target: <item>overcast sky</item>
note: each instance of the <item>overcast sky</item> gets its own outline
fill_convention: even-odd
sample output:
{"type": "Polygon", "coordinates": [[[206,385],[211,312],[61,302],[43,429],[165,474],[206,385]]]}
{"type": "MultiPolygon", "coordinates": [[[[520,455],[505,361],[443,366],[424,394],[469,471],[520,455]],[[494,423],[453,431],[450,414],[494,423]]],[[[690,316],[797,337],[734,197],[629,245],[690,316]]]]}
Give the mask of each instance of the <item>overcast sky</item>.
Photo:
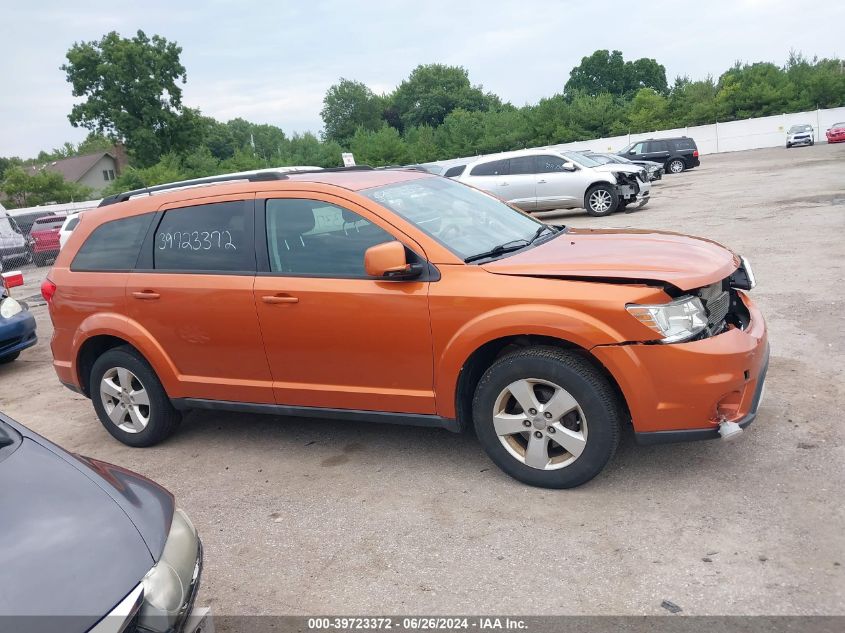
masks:
{"type": "Polygon", "coordinates": [[[74,2],[47,0],[31,3],[3,1],[0,22],[0,156],[29,156],[85,137],[87,131],[70,127],[67,117],[74,100],[60,68],[67,50],[76,41],[96,40],[111,29],[129,37],[139,29],[179,42],[188,76],[183,102],[223,121],[236,117],[278,125],[287,132],[321,130],[320,104],[327,88],[341,77],[363,81],[377,92],[391,91],[417,64],[437,62],[467,67],[471,81],[519,106],[560,92],[572,67],[597,48],[620,49],[626,59],[653,57],[665,66],[670,83],[676,75],[685,74],[695,79],[720,74],[736,60],[785,62],[791,49],[822,57],[845,56],[845,1],[819,0],[808,5],[794,0],[716,0],[682,3],[627,1],[386,0],[382,2],[315,0],[290,2],[205,0],[189,10],[176,0],[74,2]]]}

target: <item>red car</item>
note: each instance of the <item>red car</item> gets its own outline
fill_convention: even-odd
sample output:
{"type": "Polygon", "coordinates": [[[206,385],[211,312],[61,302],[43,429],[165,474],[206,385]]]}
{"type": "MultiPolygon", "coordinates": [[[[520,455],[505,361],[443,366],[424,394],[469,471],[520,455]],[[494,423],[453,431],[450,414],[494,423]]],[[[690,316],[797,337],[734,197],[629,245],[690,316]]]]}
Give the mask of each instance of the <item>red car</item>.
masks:
{"type": "Polygon", "coordinates": [[[37,219],[33,224],[30,232],[30,236],[32,241],[32,252],[37,265],[42,266],[57,256],[60,250],[59,231],[64,222],[65,218],[61,216],[52,215],[37,219]]]}
{"type": "Polygon", "coordinates": [[[836,123],[829,128],[826,133],[828,143],[832,143],[845,142],[845,122],[836,123]]]}

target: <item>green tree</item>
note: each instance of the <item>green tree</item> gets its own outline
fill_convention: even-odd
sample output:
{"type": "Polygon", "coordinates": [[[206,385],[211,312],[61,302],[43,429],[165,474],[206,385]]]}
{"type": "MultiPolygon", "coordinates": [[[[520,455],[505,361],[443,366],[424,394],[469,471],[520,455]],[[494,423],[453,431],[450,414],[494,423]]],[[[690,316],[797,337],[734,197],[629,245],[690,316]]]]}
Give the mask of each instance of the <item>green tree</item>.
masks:
{"type": "Polygon", "coordinates": [[[669,126],[668,115],[668,101],[664,96],[649,88],[643,88],[638,91],[628,107],[627,115],[630,132],[648,132],[663,129],[669,126]]]}
{"type": "Polygon", "coordinates": [[[390,100],[391,107],[396,111],[392,114],[399,119],[402,129],[422,125],[437,126],[441,124],[449,113],[459,108],[468,111],[486,110],[500,105],[500,100],[495,95],[484,93],[481,86],[472,86],[465,68],[438,64],[418,65],[406,80],[402,82],[393,94],[390,100]]]}
{"type": "Polygon", "coordinates": [[[368,164],[373,166],[396,165],[406,164],[409,160],[410,155],[407,145],[396,129],[385,124],[380,129],[374,132],[359,128],[350,142],[350,147],[358,164],[368,164]]]}
{"type": "Polygon", "coordinates": [[[381,99],[377,96],[363,83],[342,78],[337,83],[329,88],[323,100],[323,107],[320,113],[324,124],[323,139],[332,140],[342,144],[348,143],[356,131],[360,127],[366,130],[376,130],[381,127],[384,104],[381,99]]]}
{"type": "Polygon", "coordinates": [[[9,168],[5,171],[1,188],[7,197],[6,205],[10,208],[34,206],[51,202],[62,203],[90,199],[92,192],[90,188],[79,184],[65,181],[60,173],[47,170],[41,170],[32,175],[22,166],[17,165],[9,168]]]}
{"type": "Polygon", "coordinates": [[[566,94],[580,93],[595,96],[605,92],[617,96],[629,95],[642,88],[650,88],[659,93],[665,93],[668,88],[664,67],[654,59],[643,58],[630,62],[625,62],[622,54],[619,50],[610,51],[603,49],[596,51],[589,56],[583,57],[579,65],[573,68],[564,89],[566,94]]]}
{"type": "Polygon", "coordinates": [[[97,41],[75,43],[67,52],[67,63],[61,67],[72,86],[73,97],[84,97],[84,101],[73,106],[69,118],[72,125],[85,128],[113,138],[123,139],[128,149],[141,165],[152,165],[164,153],[182,149],[174,129],[180,126],[182,110],[180,83],[186,83],[186,70],[180,61],[181,47],[157,35],[150,38],[140,29],[133,38],[121,38],[117,32],[110,32],[97,41]]]}

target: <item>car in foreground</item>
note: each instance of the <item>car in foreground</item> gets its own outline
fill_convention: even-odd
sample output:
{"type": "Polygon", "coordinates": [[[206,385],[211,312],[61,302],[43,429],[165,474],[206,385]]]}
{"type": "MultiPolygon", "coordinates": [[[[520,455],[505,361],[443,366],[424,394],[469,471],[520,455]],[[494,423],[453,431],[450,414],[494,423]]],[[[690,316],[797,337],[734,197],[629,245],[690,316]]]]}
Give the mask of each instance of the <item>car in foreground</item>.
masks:
{"type": "Polygon", "coordinates": [[[420,425],[460,431],[473,425],[483,449],[502,470],[527,484],[555,488],[578,486],[598,474],[614,454],[622,427],[632,425],[640,442],[651,443],[734,436],[755,418],[769,355],[765,323],[747,293],[755,284],[749,262],[710,240],[659,231],[587,230],[548,225],[478,189],[415,170],[372,170],[356,168],[239,179],[205,179],[118,194],[85,215],[41,287],[54,327],[53,364],[61,383],[90,398],[101,423],[115,438],[130,446],[152,446],[172,434],[186,409],[222,410],[420,425]]]}
{"type": "Polygon", "coordinates": [[[699,152],[694,139],[687,137],[677,137],[673,138],[649,139],[632,142],[616,154],[632,160],[645,160],[657,162],[663,164],[667,173],[677,174],[689,169],[700,166],[699,152]]]}
{"type": "Polygon", "coordinates": [[[60,230],[65,221],[65,216],[54,215],[50,215],[35,220],[30,231],[30,237],[32,241],[32,252],[35,263],[39,266],[44,266],[52,260],[58,255],[60,248],[60,241],[59,237],[60,230]]]}
{"type": "Polygon", "coordinates": [[[11,288],[23,285],[23,277],[20,272],[8,271],[0,274],[0,365],[8,363],[17,359],[22,351],[37,344],[36,322],[27,305],[11,297],[11,288]]]}
{"type": "Polygon", "coordinates": [[[845,142],[845,122],[840,122],[832,125],[826,132],[826,136],[828,143],[832,143],[845,142]]]}
{"type": "Polygon", "coordinates": [[[32,253],[30,243],[19,227],[15,219],[8,215],[7,211],[0,204],[0,272],[11,266],[32,263],[32,253]]]}
{"type": "Polygon", "coordinates": [[[808,124],[798,124],[790,127],[787,133],[786,142],[786,148],[788,149],[797,145],[808,145],[812,146],[814,143],[814,130],[812,126],[808,124]]]}
{"type": "Polygon", "coordinates": [[[643,169],[632,165],[603,165],[575,152],[559,152],[542,148],[541,150],[525,150],[483,158],[469,164],[456,179],[492,194],[524,211],[537,211],[570,208],[584,208],[591,216],[605,216],[629,205],[633,208],[646,205],[650,192],[650,185],[643,169]]]}
{"type": "Polygon", "coordinates": [[[200,537],[186,514],[176,507],[173,496],[163,487],[129,470],[68,452],[0,413],[0,480],[2,484],[0,522],[3,544],[0,553],[0,618],[6,631],[47,633],[170,632],[196,631],[207,611],[192,612],[200,582],[203,558],[200,537]]]}
{"type": "Polygon", "coordinates": [[[604,153],[585,150],[580,152],[589,158],[601,164],[617,164],[636,165],[645,169],[649,182],[661,180],[665,170],[661,164],[653,161],[641,160],[630,160],[626,157],[611,153],[604,153]]]}
{"type": "Polygon", "coordinates": [[[59,245],[60,249],[63,247],[70,235],[76,227],[81,217],[81,212],[68,214],[60,228],[59,233],[59,245]]]}

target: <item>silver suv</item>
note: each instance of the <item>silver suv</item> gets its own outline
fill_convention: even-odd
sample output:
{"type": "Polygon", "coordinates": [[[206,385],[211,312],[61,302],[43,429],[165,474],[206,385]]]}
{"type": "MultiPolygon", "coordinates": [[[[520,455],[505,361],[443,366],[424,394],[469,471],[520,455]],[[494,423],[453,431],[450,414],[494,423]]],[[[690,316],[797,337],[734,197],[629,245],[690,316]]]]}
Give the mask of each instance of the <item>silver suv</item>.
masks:
{"type": "Polygon", "coordinates": [[[639,208],[647,202],[650,191],[650,184],[643,168],[636,165],[611,164],[602,165],[581,154],[543,149],[512,152],[486,157],[469,164],[456,179],[488,192],[526,211],[584,207],[591,216],[605,216],[628,206],[639,208]]]}

